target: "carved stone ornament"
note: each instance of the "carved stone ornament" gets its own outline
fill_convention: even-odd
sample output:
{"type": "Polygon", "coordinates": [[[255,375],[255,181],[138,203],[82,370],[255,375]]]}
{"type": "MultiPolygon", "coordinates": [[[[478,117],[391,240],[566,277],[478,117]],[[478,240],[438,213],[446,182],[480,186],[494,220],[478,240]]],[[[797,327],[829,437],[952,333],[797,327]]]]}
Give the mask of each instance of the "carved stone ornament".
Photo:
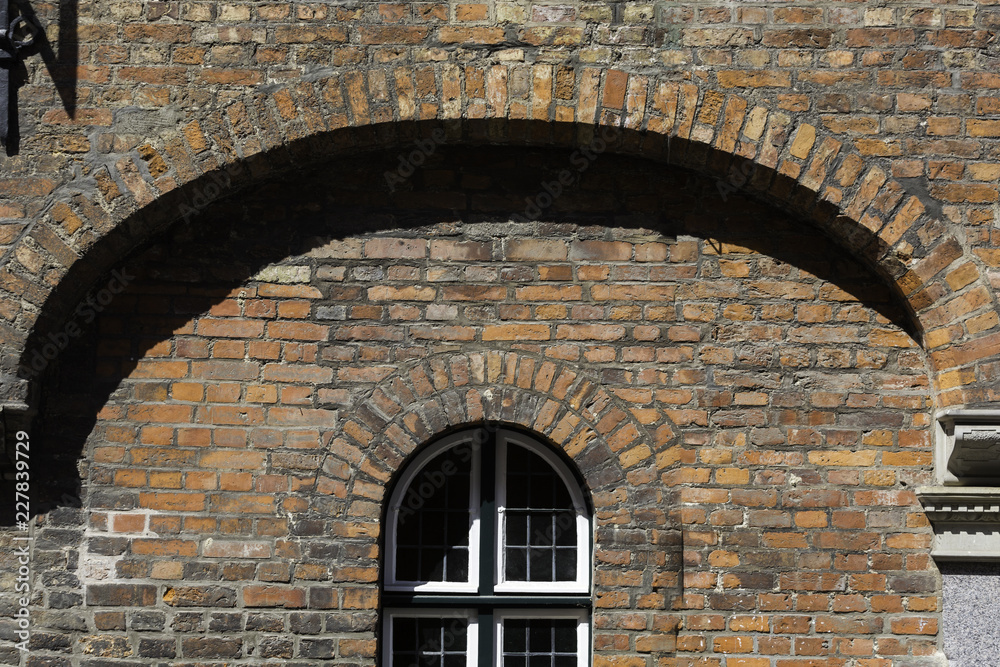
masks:
{"type": "Polygon", "coordinates": [[[1000,410],[975,410],[953,409],[937,414],[934,450],[935,486],[918,489],[917,493],[935,533],[932,555],[936,560],[1000,560],[1000,410]]]}
{"type": "Polygon", "coordinates": [[[937,416],[935,439],[935,475],[937,484],[948,486],[1000,486],[1000,410],[947,410],[937,416]]]}
{"type": "Polygon", "coordinates": [[[931,556],[939,560],[1000,560],[1000,488],[990,487],[929,487],[918,490],[918,496],[934,529],[935,538],[931,556]]]}

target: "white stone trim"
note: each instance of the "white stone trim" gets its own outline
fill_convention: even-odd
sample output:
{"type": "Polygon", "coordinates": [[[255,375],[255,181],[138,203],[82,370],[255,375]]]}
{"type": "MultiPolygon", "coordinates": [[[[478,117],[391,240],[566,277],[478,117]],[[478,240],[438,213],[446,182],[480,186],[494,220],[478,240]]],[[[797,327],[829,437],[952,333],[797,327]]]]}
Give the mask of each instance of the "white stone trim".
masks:
{"type": "Polygon", "coordinates": [[[918,489],[917,494],[935,534],[931,555],[937,560],[951,560],[1000,561],[1000,487],[971,487],[937,486],[918,489]]]}
{"type": "MultiPolygon", "coordinates": [[[[993,485],[1000,487],[1000,474],[994,471],[990,474],[960,478],[948,469],[949,462],[955,453],[956,441],[956,431],[959,435],[958,442],[959,447],[969,447],[974,440],[967,437],[963,438],[962,434],[968,435],[984,429],[996,428],[997,438],[1000,438],[1000,409],[948,409],[938,413],[935,420],[934,451],[935,483],[939,486],[973,484],[978,486],[993,485]]],[[[1000,460],[996,468],[1000,471],[1000,460]]]]}

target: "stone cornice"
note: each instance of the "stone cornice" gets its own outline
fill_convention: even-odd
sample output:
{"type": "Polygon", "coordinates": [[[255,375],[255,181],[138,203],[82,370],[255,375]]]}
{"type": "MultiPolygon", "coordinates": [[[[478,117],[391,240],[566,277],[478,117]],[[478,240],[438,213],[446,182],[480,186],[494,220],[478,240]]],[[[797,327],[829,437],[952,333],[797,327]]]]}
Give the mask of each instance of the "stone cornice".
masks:
{"type": "Polygon", "coordinates": [[[931,555],[938,560],[1000,560],[1000,487],[942,487],[923,487],[916,492],[935,533],[935,540],[931,555]]]}

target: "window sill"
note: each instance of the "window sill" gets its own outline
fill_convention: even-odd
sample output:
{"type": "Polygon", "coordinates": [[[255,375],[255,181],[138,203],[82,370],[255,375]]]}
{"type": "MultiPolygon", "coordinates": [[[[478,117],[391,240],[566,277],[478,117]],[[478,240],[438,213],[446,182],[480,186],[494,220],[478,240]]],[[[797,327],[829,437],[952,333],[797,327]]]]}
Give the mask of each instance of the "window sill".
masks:
{"type": "Polygon", "coordinates": [[[532,605],[589,608],[593,605],[591,598],[586,595],[548,595],[543,596],[515,595],[490,595],[484,596],[472,595],[466,596],[456,595],[410,594],[386,591],[383,596],[386,606],[410,605],[417,606],[444,607],[473,607],[486,606],[511,608],[532,605]]]}

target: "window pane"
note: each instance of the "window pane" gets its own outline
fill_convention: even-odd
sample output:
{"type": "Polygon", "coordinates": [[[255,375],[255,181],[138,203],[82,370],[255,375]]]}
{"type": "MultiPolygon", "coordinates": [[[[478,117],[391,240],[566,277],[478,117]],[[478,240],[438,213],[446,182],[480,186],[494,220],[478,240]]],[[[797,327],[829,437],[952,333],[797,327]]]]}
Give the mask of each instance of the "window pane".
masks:
{"type": "Polygon", "coordinates": [[[505,560],[504,576],[506,581],[524,581],[539,582],[572,581],[576,579],[576,559],[577,537],[576,514],[568,490],[560,477],[542,457],[522,447],[508,442],[506,462],[506,496],[504,540],[505,560]],[[527,550],[517,548],[527,546],[527,550]]]}
{"type": "Polygon", "coordinates": [[[577,619],[503,619],[503,667],[571,667],[576,664],[577,649],[577,619]]]}
{"type": "Polygon", "coordinates": [[[469,564],[468,560],[469,554],[468,550],[459,549],[455,549],[448,554],[446,559],[447,565],[447,572],[446,581],[464,581],[468,580],[469,572],[469,564]]]}
{"type": "Polygon", "coordinates": [[[505,652],[515,653],[519,651],[526,645],[527,639],[527,621],[523,619],[510,619],[504,621],[503,644],[503,648],[505,652]]]}
{"type": "Polygon", "coordinates": [[[417,549],[409,548],[398,548],[396,556],[396,576],[397,580],[412,581],[418,580],[419,552],[417,549]]]}
{"type": "Polygon", "coordinates": [[[576,546],[576,517],[574,513],[570,512],[563,512],[556,514],[553,518],[553,531],[556,546],[576,546]]]}
{"type": "Polygon", "coordinates": [[[392,667],[465,667],[467,663],[466,653],[467,643],[467,620],[458,618],[429,618],[395,617],[392,621],[392,667]]]}
{"type": "Polygon", "coordinates": [[[527,644],[529,653],[550,653],[554,648],[551,635],[552,633],[550,625],[551,621],[537,621],[533,627],[529,627],[528,632],[528,640],[527,644]]]}
{"type": "Polygon", "coordinates": [[[453,448],[431,459],[415,477],[401,498],[397,516],[396,537],[396,580],[420,582],[435,581],[469,581],[469,534],[472,515],[470,505],[471,471],[471,457],[459,448],[453,448]]]}
{"type": "Polygon", "coordinates": [[[518,513],[512,512],[508,513],[506,525],[506,542],[508,546],[528,546],[528,516],[523,513],[518,513]]]}
{"type": "Polygon", "coordinates": [[[571,621],[561,621],[554,624],[554,647],[557,652],[568,653],[575,653],[576,649],[577,636],[575,623],[571,621]]]}
{"type": "Polygon", "coordinates": [[[553,564],[552,559],[554,554],[552,550],[547,548],[543,549],[534,548],[530,551],[528,564],[529,566],[529,581],[553,581],[553,564]]]}
{"type": "Polygon", "coordinates": [[[577,571],[576,552],[575,548],[568,549],[560,548],[556,552],[555,566],[558,573],[567,579],[571,580],[575,579],[577,571]]]}
{"type": "Polygon", "coordinates": [[[512,581],[526,581],[528,571],[527,558],[528,550],[519,548],[517,549],[508,548],[506,551],[506,556],[505,579],[512,581]]]}

